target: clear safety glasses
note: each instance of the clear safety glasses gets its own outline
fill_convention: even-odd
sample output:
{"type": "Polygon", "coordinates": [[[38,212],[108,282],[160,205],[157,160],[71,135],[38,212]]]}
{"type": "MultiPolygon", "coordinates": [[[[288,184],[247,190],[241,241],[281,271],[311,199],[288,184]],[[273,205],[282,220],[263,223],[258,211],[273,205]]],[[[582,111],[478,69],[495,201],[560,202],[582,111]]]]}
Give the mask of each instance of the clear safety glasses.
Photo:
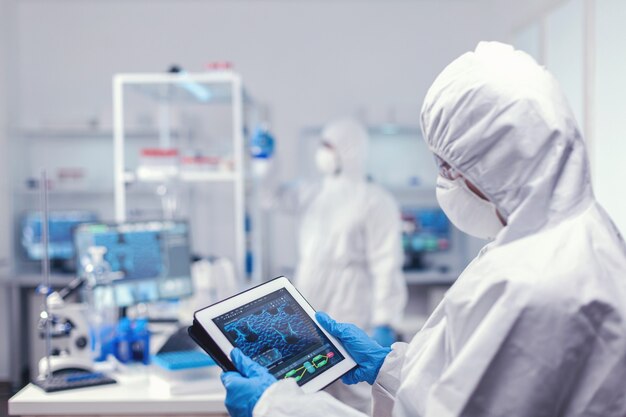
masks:
{"type": "Polygon", "coordinates": [[[435,161],[437,165],[441,177],[445,178],[451,181],[453,181],[458,178],[462,176],[462,175],[437,155],[434,155],[435,161]]]}

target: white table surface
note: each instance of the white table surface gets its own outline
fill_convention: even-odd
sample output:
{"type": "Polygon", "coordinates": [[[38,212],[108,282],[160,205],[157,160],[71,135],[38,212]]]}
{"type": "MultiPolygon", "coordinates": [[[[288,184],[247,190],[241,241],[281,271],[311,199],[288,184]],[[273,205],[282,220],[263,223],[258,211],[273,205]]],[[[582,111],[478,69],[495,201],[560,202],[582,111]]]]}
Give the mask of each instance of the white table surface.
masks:
{"type": "Polygon", "coordinates": [[[152,383],[148,374],[132,375],[114,374],[117,384],[51,393],[46,393],[35,385],[29,384],[9,400],[9,415],[35,416],[72,415],[76,416],[131,415],[226,415],[226,410],[224,404],[225,392],[218,377],[207,380],[207,389],[205,394],[197,395],[171,395],[167,389],[152,383]]]}

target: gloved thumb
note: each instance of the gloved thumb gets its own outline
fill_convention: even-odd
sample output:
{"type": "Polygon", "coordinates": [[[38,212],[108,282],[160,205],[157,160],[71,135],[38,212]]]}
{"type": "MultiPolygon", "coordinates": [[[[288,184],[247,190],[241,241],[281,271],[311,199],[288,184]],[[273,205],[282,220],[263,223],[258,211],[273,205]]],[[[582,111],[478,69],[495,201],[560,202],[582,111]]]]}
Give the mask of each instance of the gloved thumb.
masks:
{"type": "Polygon", "coordinates": [[[240,374],[236,372],[232,371],[228,371],[230,372],[223,372],[221,375],[221,379],[222,383],[226,388],[238,378],[242,378],[240,374]]]}
{"type": "Polygon", "coordinates": [[[239,372],[242,376],[248,377],[257,376],[264,372],[267,372],[266,368],[262,367],[247,356],[240,350],[240,349],[236,348],[231,351],[231,359],[235,367],[239,372]]]}
{"type": "Polygon", "coordinates": [[[337,328],[337,322],[324,312],[318,311],[315,315],[316,319],[321,326],[335,337],[339,337],[340,335],[337,328]]]}

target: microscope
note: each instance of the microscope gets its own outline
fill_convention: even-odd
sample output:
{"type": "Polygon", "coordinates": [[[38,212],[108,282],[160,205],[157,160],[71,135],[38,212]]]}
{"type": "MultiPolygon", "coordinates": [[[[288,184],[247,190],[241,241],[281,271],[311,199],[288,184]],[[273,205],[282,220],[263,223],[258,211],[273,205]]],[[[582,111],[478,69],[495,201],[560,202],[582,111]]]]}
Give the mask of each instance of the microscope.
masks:
{"type": "Polygon", "coordinates": [[[68,298],[84,284],[83,278],[77,278],[62,290],[53,292],[47,295],[48,311],[42,311],[38,327],[40,338],[46,339],[46,329],[49,328],[51,344],[49,355],[41,359],[39,363],[39,375],[53,374],[67,370],[91,372],[93,367],[93,358],[91,348],[90,328],[87,320],[88,314],[88,306],[83,303],[67,302],[68,298]]]}
{"type": "Polygon", "coordinates": [[[40,199],[41,197],[43,255],[42,260],[42,283],[36,291],[44,297],[44,309],[40,316],[38,330],[41,338],[45,340],[46,356],[39,361],[39,376],[32,382],[46,392],[50,392],[98,385],[115,384],[115,380],[101,373],[93,371],[93,362],[90,341],[87,305],[67,302],[69,296],[82,286],[85,281],[81,278],[75,279],[66,287],[60,291],[51,291],[50,278],[49,245],[49,230],[48,183],[47,174],[44,169],[41,176],[40,199]]]}

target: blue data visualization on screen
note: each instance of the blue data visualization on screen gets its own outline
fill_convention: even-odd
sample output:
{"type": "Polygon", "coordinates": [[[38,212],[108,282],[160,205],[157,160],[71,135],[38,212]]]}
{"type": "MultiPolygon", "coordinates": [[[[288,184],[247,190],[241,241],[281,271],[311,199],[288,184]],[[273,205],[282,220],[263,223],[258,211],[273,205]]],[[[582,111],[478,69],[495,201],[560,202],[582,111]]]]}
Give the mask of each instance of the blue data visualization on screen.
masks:
{"type": "Polygon", "coordinates": [[[240,348],[242,352],[270,371],[277,379],[294,378],[298,384],[302,385],[344,359],[342,355],[286,289],[280,289],[234,310],[213,319],[213,321],[234,347],[240,348]]]}
{"type": "MultiPolygon", "coordinates": [[[[73,229],[82,223],[93,222],[97,220],[97,215],[91,212],[72,210],[67,211],[54,211],[49,213],[48,218],[48,251],[49,259],[54,260],[69,260],[74,259],[75,255],[73,241],[73,229]]],[[[43,222],[40,212],[29,212],[22,218],[21,242],[29,259],[34,260],[41,260],[43,256],[42,231],[43,222]]]]}
{"type": "Polygon", "coordinates": [[[127,306],[138,303],[167,299],[177,299],[191,295],[193,291],[190,266],[190,253],[187,223],[175,221],[154,221],[152,222],[136,222],[113,225],[101,224],[91,224],[81,225],[75,232],[74,240],[79,261],[79,274],[86,275],[85,266],[89,264],[90,256],[89,250],[93,247],[102,247],[106,249],[104,259],[109,265],[112,272],[116,273],[115,288],[115,297],[118,305],[127,306]]]}

